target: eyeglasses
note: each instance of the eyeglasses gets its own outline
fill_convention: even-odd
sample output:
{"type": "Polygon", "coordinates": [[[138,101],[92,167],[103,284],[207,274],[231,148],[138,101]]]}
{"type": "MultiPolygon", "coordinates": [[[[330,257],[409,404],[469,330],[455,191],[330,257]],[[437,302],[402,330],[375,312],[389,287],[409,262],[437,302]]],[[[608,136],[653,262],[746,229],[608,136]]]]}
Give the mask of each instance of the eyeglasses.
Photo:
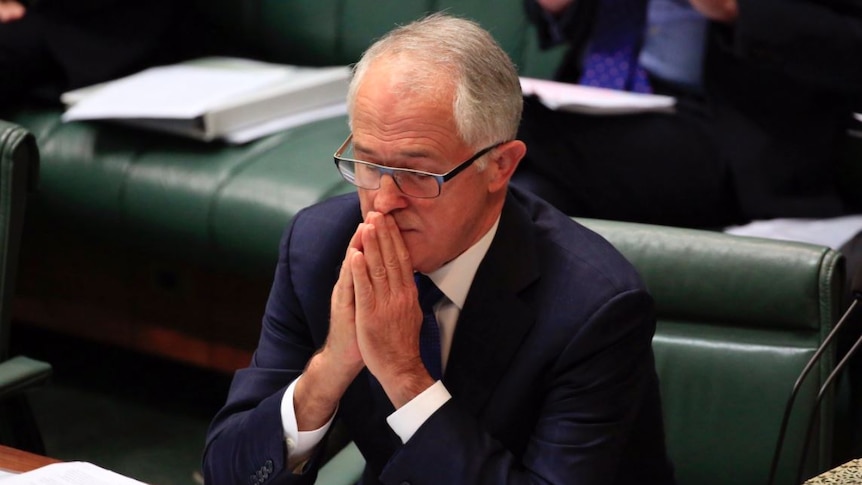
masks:
{"type": "Polygon", "coordinates": [[[348,151],[352,153],[352,133],[334,154],[334,161],[339,172],[346,181],[357,187],[368,190],[375,190],[380,188],[383,175],[391,176],[397,187],[406,195],[417,198],[435,198],[440,195],[443,183],[453,178],[491,150],[506,142],[501,142],[483,149],[451,170],[443,174],[437,174],[413,169],[388,167],[343,156],[348,151]]]}

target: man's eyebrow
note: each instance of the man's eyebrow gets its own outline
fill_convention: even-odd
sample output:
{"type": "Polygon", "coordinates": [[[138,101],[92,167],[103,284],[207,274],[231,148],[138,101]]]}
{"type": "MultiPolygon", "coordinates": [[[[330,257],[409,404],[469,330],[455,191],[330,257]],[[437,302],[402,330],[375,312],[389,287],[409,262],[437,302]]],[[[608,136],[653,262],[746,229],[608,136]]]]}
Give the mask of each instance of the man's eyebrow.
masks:
{"type": "Polygon", "coordinates": [[[421,149],[408,149],[400,154],[407,158],[430,158],[432,153],[427,150],[421,149]]]}

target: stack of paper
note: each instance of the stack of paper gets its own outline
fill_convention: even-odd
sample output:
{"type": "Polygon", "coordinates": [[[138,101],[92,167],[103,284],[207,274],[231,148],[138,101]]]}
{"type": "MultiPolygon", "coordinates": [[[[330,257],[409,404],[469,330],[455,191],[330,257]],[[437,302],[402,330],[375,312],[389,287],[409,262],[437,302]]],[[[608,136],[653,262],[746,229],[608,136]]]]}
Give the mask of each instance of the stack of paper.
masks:
{"type": "Polygon", "coordinates": [[[826,246],[838,250],[855,236],[862,231],[862,215],[849,215],[823,219],[781,218],[753,221],[745,225],[728,227],[723,231],[730,234],[802,242],[826,246]]]}
{"type": "Polygon", "coordinates": [[[535,95],[546,106],[550,109],[596,115],[616,115],[646,112],[674,112],[676,99],[669,96],[629,92],[523,77],[520,79],[523,95],[535,95]]]}
{"type": "Polygon", "coordinates": [[[147,485],[142,482],[127,477],[87,462],[62,462],[41,467],[31,471],[20,474],[5,476],[0,479],[4,485],[147,485]]]}
{"type": "Polygon", "coordinates": [[[200,59],[175,65],[152,68],[118,80],[65,93],[62,99],[69,107],[63,116],[63,121],[92,120],[114,120],[138,126],[180,134],[204,140],[224,139],[230,142],[241,143],[280,130],[318,119],[341,115],[346,112],[345,100],[351,72],[348,66],[315,68],[273,64],[243,59],[217,57],[200,59]]]}

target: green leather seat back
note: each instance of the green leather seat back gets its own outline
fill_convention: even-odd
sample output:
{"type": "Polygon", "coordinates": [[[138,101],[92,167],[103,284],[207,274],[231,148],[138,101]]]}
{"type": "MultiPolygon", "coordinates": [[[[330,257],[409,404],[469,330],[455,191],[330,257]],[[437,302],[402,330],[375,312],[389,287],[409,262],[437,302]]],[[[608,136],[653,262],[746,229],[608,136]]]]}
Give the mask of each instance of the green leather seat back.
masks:
{"type": "Polygon", "coordinates": [[[50,364],[21,356],[10,357],[10,331],[20,249],[28,192],[36,187],[39,168],[39,154],[34,137],[22,127],[0,120],[0,443],[33,452],[44,453],[44,444],[26,398],[25,391],[45,383],[53,371],[50,364]]]}
{"type": "Polygon", "coordinates": [[[333,195],[354,189],[339,176],[331,156],[348,134],[346,118],[338,117],[299,127],[240,146],[202,143],[173,136],[103,123],[60,123],[55,115],[41,111],[21,111],[15,119],[30,129],[40,141],[44,164],[38,197],[34,198],[30,212],[43,220],[74,225],[76,231],[92,231],[100,238],[117,241],[158,254],[253,275],[269,275],[276,262],[279,239],[284,228],[298,210],[333,195]]]}
{"type": "Polygon", "coordinates": [[[18,264],[18,259],[27,199],[27,192],[36,185],[39,165],[39,153],[33,136],[21,127],[4,121],[0,121],[0,363],[8,358],[12,307],[18,264]]]}
{"type": "Polygon", "coordinates": [[[549,77],[559,62],[563,50],[557,49],[543,52],[538,49],[535,32],[524,14],[523,0],[378,0],[371,2],[364,0],[316,0],[312,2],[301,2],[233,0],[218,0],[214,9],[212,2],[206,2],[204,9],[214,22],[235,36],[261,57],[278,62],[313,65],[349,64],[355,62],[366,48],[375,40],[397,25],[407,23],[430,12],[444,10],[454,15],[467,17],[477,21],[490,31],[510,55],[523,74],[538,77],[549,77]]]}
{"type": "MultiPolygon", "coordinates": [[[[770,240],[737,237],[719,233],[596,220],[580,220],[612,242],[637,267],[656,302],[658,325],[654,346],[661,385],[669,449],[681,485],[757,484],[766,483],[785,405],[799,374],[838,317],[843,277],[843,260],[837,252],[823,247],[770,240]]],[[[835,363],[829,352],[812,373],[798,396],[784,448],[777,483],[792,484],[800,458],[806,418],[812,413],[814,396],[835,363]]],[[[807,471],[809,475],[830,465],[834,407],[833,396],[829,392],[819,411],[820,425],[808,453],[807,471]]]]}

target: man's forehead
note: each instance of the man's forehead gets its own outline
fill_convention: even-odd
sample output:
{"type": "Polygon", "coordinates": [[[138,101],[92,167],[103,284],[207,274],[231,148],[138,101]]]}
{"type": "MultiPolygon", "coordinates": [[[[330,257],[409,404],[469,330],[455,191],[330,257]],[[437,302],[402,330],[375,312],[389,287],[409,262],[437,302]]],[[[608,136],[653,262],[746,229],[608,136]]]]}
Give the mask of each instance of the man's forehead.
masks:
{"type": "Polygon", "coordinates": [[[412,138],[394,139],[389,141],[385,141],[381,144],[369,143],[362,139],[357,140],[354,136],[353,143],[355,152],[375,156],[396,156],[400,158],[432,158],[437,154],[428,140],[420,138],[412,138]]]}
{"type": "Polygon", "coordinates": [[[358,96],[351,119],[351,127],[354,137],[354,144],[357,149],[370,150],[381,142],[406,147],[438,143],[450,144],[458,142],[457,128],[451,106],[434,99],[411,97],[404,99],[380,92],[378,96],[358,96]]]}

